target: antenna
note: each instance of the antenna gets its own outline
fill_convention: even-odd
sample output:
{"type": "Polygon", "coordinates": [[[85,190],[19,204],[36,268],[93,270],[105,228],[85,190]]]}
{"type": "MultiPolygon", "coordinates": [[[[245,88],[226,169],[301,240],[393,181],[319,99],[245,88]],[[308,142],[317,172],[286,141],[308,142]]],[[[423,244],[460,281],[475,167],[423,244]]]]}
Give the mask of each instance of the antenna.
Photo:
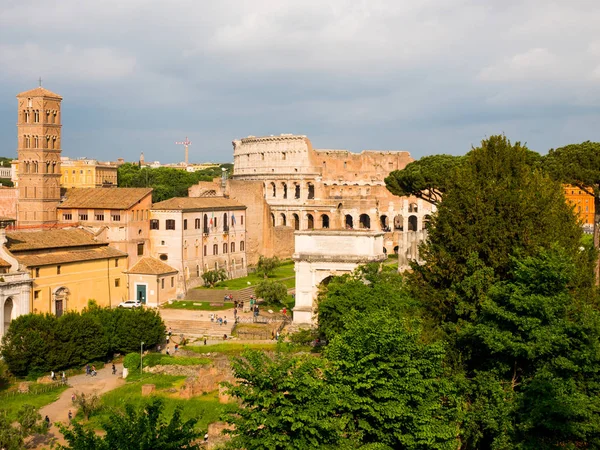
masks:
{"type": "Polygon", "coordinates": [[[184,141],[176,141],[175,144],[180,145],[184,145],[185,147],[185,164],[187,167],[188,163],[188,146],[192,144],[192,142],[188,140],[187,135],[184,141]]]}

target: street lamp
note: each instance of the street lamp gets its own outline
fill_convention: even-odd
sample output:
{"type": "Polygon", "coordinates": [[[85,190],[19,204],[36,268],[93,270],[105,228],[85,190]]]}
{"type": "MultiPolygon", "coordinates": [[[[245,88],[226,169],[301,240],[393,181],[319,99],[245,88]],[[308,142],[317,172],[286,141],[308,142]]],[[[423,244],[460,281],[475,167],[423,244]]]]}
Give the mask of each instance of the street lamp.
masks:
{"type": "Polygon", "coordinates": [[[143,373],[143,347],[144,343],[142,340],[140,348],[140,377],[143,373]]]}

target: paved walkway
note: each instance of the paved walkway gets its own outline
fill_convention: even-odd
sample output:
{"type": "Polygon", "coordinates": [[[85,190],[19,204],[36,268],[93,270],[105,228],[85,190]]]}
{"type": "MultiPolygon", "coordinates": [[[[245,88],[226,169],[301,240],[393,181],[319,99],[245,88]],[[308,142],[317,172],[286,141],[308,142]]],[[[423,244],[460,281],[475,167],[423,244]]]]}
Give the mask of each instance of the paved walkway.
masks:
{"type": "Polygon", "coordinates": [[[59,430],[54,424],[59,421],[64,424],[68,424],[68,413],[70,409],[75,417],[77,409],[73,404],[71,398],[73,394],[78,395],[81,393],[101,395],[125,384],[125,380],[121,377],[123,368],[122,364],[115,364],[117,371],[116,375],[112,375],[112,368],[111,364],[107,364],[104,368],[97,371],[97,375],[93,377],[84,374],[74,376],[68,379],[69,388],[62,393],[58,400],[40,409],[39,412],[42,417],[48,416],[52,424],[48,436],[44,437],[40,436],[35,439],[36,448],[46,448],[52,439],[57,439],[57,442],[64,444],[65,442],[59,430]]]}

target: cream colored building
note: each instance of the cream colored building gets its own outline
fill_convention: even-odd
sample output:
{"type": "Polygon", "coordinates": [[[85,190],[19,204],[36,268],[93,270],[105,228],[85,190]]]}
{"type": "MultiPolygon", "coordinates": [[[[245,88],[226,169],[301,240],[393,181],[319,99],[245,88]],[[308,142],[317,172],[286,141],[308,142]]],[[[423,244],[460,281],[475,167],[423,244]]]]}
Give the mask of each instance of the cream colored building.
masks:
{"type": "Polygon", "coordinates": [[[157,307],[166,302],[177,298],[177,288],[176,283],[178,270],[161,261],[150,257],[143,257],[132,268],[127,271],[129,284],[129,298],[141,300],[146,306],[157,307]]]}
{"type": "Polygon", "coordinates": [[[20,270],[28,272],[33,282],[28,310],[35,313],[51,313],[59,316],[69,310],[80,311],[87,306],[88,300],[95,299],[100,306],[115,307],[128,296],[126,271],[127,265],[127,254],[96,240],[93,234],[81,229],[53,229],[42,231],[19,231],[6,233],[7,239],[6,249],[18,261],[20,270]]]}
{"type": "Polygon", "coordinates": [[[66,157],[61,157],[61,187],[66,188],[86,188],[117,187],[117,166],[91,159],[70,159],[66,157]]]}
{"type": "Polygon", "coordinates": [[[152,203],[152,188],[75,188],[67,190],[64,199],[58,206],[60,224],[64,225],[81,226],[94,233],[99,241],[108,243],[113,247],[128,254],[130,267],[134,265],[140,258],[150,255],[149,246],[149,214],[152,203]]]}
{"type": "Polygon", "coordinates": [[[204,283],[201,276],[206,270],[225,269],[230,279],[247,275],[246,242],[246,207],[231,199],[220,197],[205,197],[199,198],[179,197],[157,203],[152,206],[150,226],[151,255],[168,264],[178,270],[177,290],[178,294],[186,292],[190,288],[204,283]]]}

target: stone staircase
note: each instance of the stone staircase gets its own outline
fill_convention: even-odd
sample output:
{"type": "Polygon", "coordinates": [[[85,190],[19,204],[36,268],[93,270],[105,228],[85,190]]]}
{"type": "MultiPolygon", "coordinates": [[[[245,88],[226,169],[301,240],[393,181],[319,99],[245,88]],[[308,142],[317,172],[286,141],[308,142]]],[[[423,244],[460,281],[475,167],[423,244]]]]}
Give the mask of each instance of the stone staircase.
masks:
{"type": "Polygon", "coordinates": [[[170,327],[175,338],[174,342],[179,342],[178,336],[182,334],[186,336],[199,337],[205,336],[211,338],[222,338],[224,334],[231,335],[234,326],[233,319],[226,324],[220,325],[215,322],[211,322],[191,320],[184,320],[166,319],[164,321],[167,329],[170,327]]]}
{"type": "Polygon", "coordinates": [[[246,302],[250,300],[250,296],[254,294],[254,287],[249,287],[239,290],[213,289],[189,289],[185,297],[185,300],[199,302],[223,303],[225,295],[232,295],[235,300],[246,302]]]}

